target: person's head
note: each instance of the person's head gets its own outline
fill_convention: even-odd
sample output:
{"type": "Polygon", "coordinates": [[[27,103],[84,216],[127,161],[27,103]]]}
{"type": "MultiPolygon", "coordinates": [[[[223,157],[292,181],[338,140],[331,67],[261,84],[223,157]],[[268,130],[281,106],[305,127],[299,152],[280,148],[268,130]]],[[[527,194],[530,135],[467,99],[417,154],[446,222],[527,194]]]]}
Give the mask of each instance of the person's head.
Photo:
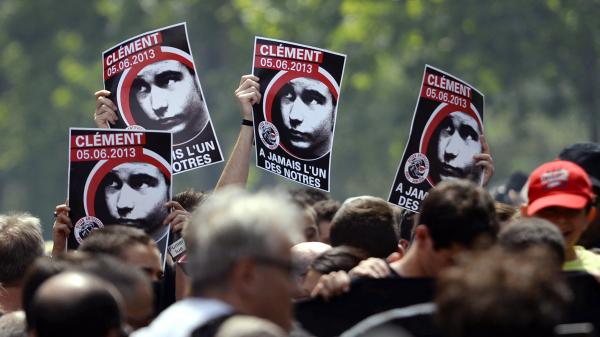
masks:
{"type": "Polygon", "coordinates": [[[337,246],[325,251],[316,257],[309,266],[305,277],[302,286],[305,292],[310,293],[316,285],[320,277],[335,271],[349,271],[360,263],[364,259],[368,258],[368,253],[361,249],[349,246],[337,246]]]}
{"type": "Polygon", "coordinates": [[[15,213],[7,215],[0,215],[0,285],[3,287],[19,287],[28,268],[36,259],[44,254],[44,243],[39,219],[27,213],[15,213]]]}
{"type": "Polygon", "coordinates": [[[193,212],[208,196],[206,193],[197,191],[191,188],[189,188],[173,196],[172,200],[178,202],[185,210],[189,212],[193,212]]]}
{"type": "Polygon", "coordinates": [[[290,329],[291,319],[291,298],[294,289],[293,270],[290,250],[293,244],[301,241],[301,212],[285,195],[269,191],[252,194],[236,188],[227,188],[217,192],[207,199],[193,215],[185,234],[188,245],[188,263],[192,284],[192,293],[196,296],[219,298],[227,302],[239,312],[257,316],[271,321],[286,329],[290,329]]]}
{"type": "Polygon", "coordinates": [[[440,271],[453,264],[457,255],[465,250],[472,250],[486,247],[494,241],[498,230],[498,223],[492,197],[486,190],[467,180],[460,180],[443,181],[431,189],[421,204],[420,212],[414,216],[415,225],[415,241],[411,246],[420,251],[420,255],[424,261],[427,275],[436,276],[440,271]]]}
{"type": "Polygon", "coordinates": [[[68,337],[82,336],[91,337],[122,336],[121,298],[118,292],[113,286],[90,274],[79,272],[64,272],[52,277],[42,284],[34,296],[27,319],[29,324],[28,328],[32,335],[38,337],[68,337]]]}
{"type": "Polygon", "coordinates": [[[293,154],[306,159],[321,157],[330,151],[335,117],[336,99],[327,86],[318,80],[307,77],[300,77],[291,80],[281,88],[277,95],[276,105],[279,105],[280,115],[274,116],[275,124],[284,131],[280,132],[282,145],[293,154]]]}
{"type": "Polygon", "coordinates": [[[115,166],[106,176],[101,184],[107,213],[110,217],[109,223],[113,223],[137,227],[142,229],[151,234],[163,226],[162,223],[168,214],[168,210],[165,204],[169,199],[169,189],[170,183],[158,167],[148,163],[136,162],[132,163],[125,163],[115,166]]]}
{"type": "Polygon", "coordinates": [[[76,266],[73,269],[91,274],[114,286],[122,297],[124,306],[123,308],[126,323],[134,330],[148,325],[154,316],[154,297],[152,285],[149,278],[139,269],[133,268],[111,256],[104,254],[94,254],[83,260],[76,266]]]}
{"type": "Polygon", "coordinates": [[[296,291],[294,295],[294,299],[307,297],[311,294],[305,291],[302,287],[308,271],[309,267],[316,257],[327,250],[331,249],[331,246],[320,242],[303,242],[293,246],[291,250],[292,258],[292,262],[296,269],[296,274],[294,275],[296,284],[296,291]]]}
{"type": "Polygon", "coordinates": [[[561,322],[564,311],[570,297],[570,291],[560,273],[560,268],[550,259],[536,250],[516,254],[504,252],[500,249],[494,249],[482,254],[475,254],[471,258],[461,261],[460,265],[445,270],[440,277],[435,301],[437,305],[437,318],[442,334],[449,337],[479,337],[483,336],[498,337],[512,336],[517,337],[542,337],[553,336],[554,326],[561,322]]]}
{"type": "Polygon", "coordinates": [[[517,214],[518,208],[501,202],[495,202],[495,208],[500,228],[501,228],[510,223],[517,214]]]}
{"type": "MultiPolygon", "coordinates": [[[[585,170],[589,177],[592,183],[592,190],[596,196],[600,195],[600,143],[595,143],[589,142],[587,143],[579,143],[573,144],[563,149],[559,155],[560,159],[574,162],[585,170]]],[[[600,217],[596,217],[596,218],[582,235],[578,243],[588,248],[595,247],[600,247],[600,217]]],[[[600,207],[600,198],[596,198],[595,208],[600,207]]]]}
{"type": "Polygon", "coordinates": [[[90,253],[99,253],[111,255],[117,258],[127,264],[138,268],[144,272],[153,281],[158,281],[162,276],[162,271],[160,253],[154,240],[140,229],[125,226],[113,225],[93,231],[82,243],[79,247],[79,251],[90,253]]]}
{"type": "Polygon", "coordinates": [[[27,337],[27,333],[25,313],[22,311],[14,311],[0,316],[0,337],[27,337]]]}
{"type": "Polygon", "coordinates": [[[71,263],[61,258],[52,258],[44,256],[36,259],[27,272],[24,279],[22,290],[22,306],[25,312],[28,322],[28,325],[31,325],[29,321],[32,316],[30,314],[33,299],[39,287],[48,279],[72,267],[71,263]]]}
{"type": "Polygon", "coordinates": [[[494,196],[496,200],[505,204],[516,207],[520,206],[523,202],[520,192],[527,181],[528,176],[524,173],[520,171],[517,171],[512,173],[508,180],[505,184],[501,185],[496,188],[496,193],[494,196]]]}
{"type": "Polygon", "coordinates": [[[330,238],[332,247],[346,245],[362,249],[368,253],[370,257],[376,257],[385,258],[398,250],[398,234],[396,230],[394,211],[390,205],[382,199],[370,196],[363,196],[346,200],[331,221],[330,238]]]}
{"type": "Polygon", "coordinates": [[[459,111],[455,111],[448,114],[435,131],[431,143],[428,149],[428,159],[433,162],[430,166],[430,176],[435,183],[448,179],[467,178],[474,181],[478,181],[481,176],[481,168],[476,167],[473,156],[482,152],[482,145],[480,138],[482,131],[476,119],[465,112],[459,111]]]}
{"type": "Polygon", "coordinates": [[[319,230],[320,238],[321,242],[329,244],[330,242],[330,234],[331,222],[336,213],[341,206],[341,202],[331,199],[317,201],[313,206],[314,209],[317,214],[317,222],[319,230]]]}
{"type": "Polygon", "coordinates": [[[500,230],[498,237],[498,243],[506,249],[518,253],[526,250],[532,247],[543,247],[547,248],[549,252],[555,256],[555,261],[560,268],[565,259],[565,242],[561,233],[556,226],[544,219],[533,217],[524,217],[515,220],[509,223],[500,230]]]}
{"type": "Polygon", "coordinates": [[[294,201],[300,204],[306,205],[313,206],[320,201],[329,200],[329,195],[322,191],[314,188],[308,187],[300,187],[302,188],[297,188],[289,190],[289,194],[294,201]]]}
{"type": "Polygon", "coordinates": [[[573,162],[558,160],[541,165],[530,174],[528,193],[528,204],[521,209],[523,215],[540,217],[549,221],[558,227],[565,239],[567,252],[572,250],[589,223],[593,221],[597,209],[593,206],[595,199],[590,179],[583,169],[573,162]]]}
{"type": "Polygon", "coordinates": [[[307,242],[316,242],[321,241],[320,237],[320,233],[317,221],[317,214],[312,206],[305,205],[302,209],[303,226],[304,240],[307,242]]]}
{"type": "Polygon", "coordinates": [[[192,70],[177,60],[163,60],[148,65],[141,70],[133,82],[131,90],[132,102],[136,102],[145,118],[143,118],[145,128],[150,129],[164,130],[172,132],[176,144],[183,143],[189,140],[204,128],[208,120],[200,90],[192,70]]]}

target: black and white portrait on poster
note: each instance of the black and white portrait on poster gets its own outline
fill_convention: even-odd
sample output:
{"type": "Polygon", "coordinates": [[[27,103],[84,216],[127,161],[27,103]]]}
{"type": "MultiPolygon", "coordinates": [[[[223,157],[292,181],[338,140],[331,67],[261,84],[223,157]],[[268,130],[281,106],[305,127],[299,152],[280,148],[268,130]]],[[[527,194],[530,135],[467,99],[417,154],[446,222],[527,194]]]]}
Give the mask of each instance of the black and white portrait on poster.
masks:
{"type": "Polygon", "coordinates": [[[484,98],[483,94],[467,83],[447,73],[427,65],[425,69],[419,97],[414,114],[408,142],[406,146],[390,193],[389,202],[396,204],[405,209],[416,212],[429,189],[442,181],[456,178],[469,179],[481,185],[483,178],[483,170],[475,165],[474,155],[482,153],[483,147],[480,137],[484,134],[483,124],[484,98]]]}
{"type": "Polygon", "coordinates": [[[305,185],[329,192],[330,180],[330,167],[334,130],[339,102],[341,84],[346,56],[326,50],[279,40],[256,37],[254,49],[253,74],[259,77],[260,81],[262,100],[254,106],[254,128],[256,139],[257,166],[268,171],[305,185]]]}
{"type": "Polygon", "coordinates": [[[193,59],[188,39],[186,23],[180,23],[175,25],[144,33],[127,40],[103,52],[104,80],[104,87],[111,92],[110,98],[118,108],[119,118],[115,127],[123,129],[134,126],[138,126],[150,130],[163,130],[173,133],[173,170],[175,174],[216,163],[224,160],[217,140],[193,59]]]}
{"type": "Polygon", "coordinates": [[[139,131],[70,128],[69,181],[68,196],[70,211],[69,215],[74,226],[68,241],[68,248],[76,249],[90,232],[103,226],[119,224],[139,228],[154,238],[158,245],[164,260],[167,245],[169,238],[169,225],[162,225],[170,210],[165,205],[171,198],[171,156],[172,134],[165,131],[139,131]]]}

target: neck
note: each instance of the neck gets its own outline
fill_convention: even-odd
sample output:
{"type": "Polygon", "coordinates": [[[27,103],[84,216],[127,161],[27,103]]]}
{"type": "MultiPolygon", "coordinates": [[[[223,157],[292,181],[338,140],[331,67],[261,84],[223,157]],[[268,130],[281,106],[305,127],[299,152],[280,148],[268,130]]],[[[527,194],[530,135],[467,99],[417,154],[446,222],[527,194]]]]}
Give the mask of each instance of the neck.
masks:
{"type": "Polygon", "coordinates": [[[420,255],[417,251],[418,247],[414,246],[411,246],[404,257],[397,261],[390,264],[391,268],[395,270],[400,276],[405,277],[413,278],[422,277],[434,277],[428,271],[420,256],[420,255]]]}
{"type": "Polygon", "coordinates": [[[572,261],[577,259],[577,256],[574,247],[575,246],[565,247],[565,261],[572,261]]]}
{"type": "Polygon", "coordinates": [[[0,286],[0,311],[5,313],[20,310],[22,309],[21,294],[21,286],[3,286],[5,287],[0,286]]]}
{"type": "Polygon", "coordinates": [[[195,296],[199,297],[209,299],[219,300],[226,303],[232,307],[234,311],[239,313],[243,313],[247,312],[247,308],[245,306],[243,301],[233,293],[228,291],[224,291],[216,289],[209,290],[205,290],[195,296]]]}

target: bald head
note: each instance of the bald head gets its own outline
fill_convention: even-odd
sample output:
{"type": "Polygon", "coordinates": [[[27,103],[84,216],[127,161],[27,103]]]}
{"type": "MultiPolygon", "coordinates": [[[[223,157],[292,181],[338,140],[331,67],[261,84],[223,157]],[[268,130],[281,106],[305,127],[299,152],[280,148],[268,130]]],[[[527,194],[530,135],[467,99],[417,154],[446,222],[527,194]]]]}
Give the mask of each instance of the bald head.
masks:
{"type": "Polygon", "coordinates": [[[291,249],[292,256],[292,260],[299,269],[305,271],[315,258],[322,253],[332,247],[330,245],[319,242],[303,242],[293,246],[291,249]]]}
{"type": "Polygon", "coordinates": [[[28,319],[29,329],[34,332],[36,337],[69,337],[74,336],[101,337],[115,335],[121,328],[121,297],[115,288],[111,285],[94,276],[79,272],[65,272],[52,277],[42,284],[35,294],[28,319]]]}
{"type": "Polygon", "coordinates": [[[319,242],[304,242],[297,244],[291,248],[292,261],[298,272],[295,276],[296,290],[294,294],[294,298],[300,298],[307,297],[308,295],[302,286],[310,265],[319,255],[331,248],[330,245],[319,242]]]}

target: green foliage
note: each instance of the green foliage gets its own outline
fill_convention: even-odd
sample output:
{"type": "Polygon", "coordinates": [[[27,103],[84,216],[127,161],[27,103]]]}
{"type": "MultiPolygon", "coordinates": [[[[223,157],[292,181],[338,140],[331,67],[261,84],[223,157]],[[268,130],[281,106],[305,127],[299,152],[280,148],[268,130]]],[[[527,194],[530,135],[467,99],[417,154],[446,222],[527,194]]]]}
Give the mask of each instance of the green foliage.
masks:
{"type": "MultiPolygon", "coordinates": [[[[386,198],[407,138],[424,65],[428,63],[453,73],[479,88],[486,94],[485,126],[496,167],[496,183],[518,169],[528,172],[539,163],[554,158],[562,147],[576,141],[599,140],[600,76],[600,0],[481,1],[469,0],[372,0],[180,0],[89,0],[5,0],[0,3],[0,192],[0,212],[13,209],[28,210],[43,217],[48,232],[53,207],[67,197],[67,129],[71,126],[92,127],[93,92],[102,87],[100,53],[121,40],[145,31],[187,20],[193,53],[214,124],[225,155],[229,154],[239,128],[239,112],[233,94],[241,74],[250,73],[253,39],[255,35],[286,39],[348,54],[336,127],[333,158],[333,196],[340,199],[357,194],[372,194],[386,198]]],[[[176,192],[188,186],[209,191],[215,183],[223,165],[218,165],[177,176],[174,188],[176,192]]],[[[249,184],[253,189],[268,185],[289,183],[257,169],[251,169],[249,184]]]]}

